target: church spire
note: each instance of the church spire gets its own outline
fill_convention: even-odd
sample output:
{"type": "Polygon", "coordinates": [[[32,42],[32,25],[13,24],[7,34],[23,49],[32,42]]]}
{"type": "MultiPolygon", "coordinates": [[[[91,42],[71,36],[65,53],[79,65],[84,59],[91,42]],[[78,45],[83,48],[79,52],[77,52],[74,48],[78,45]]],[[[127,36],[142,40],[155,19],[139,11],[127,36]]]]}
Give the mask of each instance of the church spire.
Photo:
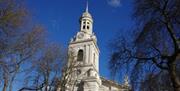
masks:
{"type": "Polygon", "coordinates": [[[87,34],[92,35],[93,33],[93,19],[90,13],[89,12],[89,7],[88,2],[87,0],[86,8],[82,15],[80,19],[80,31],[81,31],[87,34]]]}
{"type": "Polygon", "coordinates": [[[88,2],[87,0],[86,7],[86,12],[88,12],[89,6],[88,7],[88,2]]]}

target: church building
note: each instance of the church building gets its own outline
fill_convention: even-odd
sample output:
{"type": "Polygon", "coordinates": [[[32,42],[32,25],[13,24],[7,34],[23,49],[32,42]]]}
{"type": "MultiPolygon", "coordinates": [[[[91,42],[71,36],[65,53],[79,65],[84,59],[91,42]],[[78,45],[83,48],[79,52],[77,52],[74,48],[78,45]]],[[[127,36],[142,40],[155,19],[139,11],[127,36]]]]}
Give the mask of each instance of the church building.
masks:
{"type": "Polygon", "coordinates": [[[88,3],[85,11],[80,18],[80,31],[78,31],[74,38],[72,38],[69,44],[68,50],[68,54],[69,53],[73,52],[73,55],[75,55],[75,58],[71,59],[69,57],[68,65],[73,64],[70,62],[74,62],[76,66],[73,67],[73,71],[74,70],[71,75],[72,82],[68,84],[67,88],[66,86],[66,91],[129,91],[130,89],[127,76],[126,78],[125,76],[125,80],[123,84],[119,84],[113,81],[108,80],[100,76],[99,71],[99,55],[100,51],[97,44],[97,40],[96,36],[93,31],[93,18],[89,12],[88,9],[88,3]]]}

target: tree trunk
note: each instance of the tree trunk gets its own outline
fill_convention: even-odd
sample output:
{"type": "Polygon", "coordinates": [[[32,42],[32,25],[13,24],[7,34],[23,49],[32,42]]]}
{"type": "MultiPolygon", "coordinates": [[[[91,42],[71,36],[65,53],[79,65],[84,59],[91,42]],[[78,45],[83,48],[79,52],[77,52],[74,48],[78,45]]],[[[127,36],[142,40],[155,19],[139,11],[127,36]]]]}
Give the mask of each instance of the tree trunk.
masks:
{"type": "Polygon", "coordinates": [[[4,75],[3,80],[4,78],[4,82],[3,91],[7,91],[8,83],[8,77],[4,75]]]}
{"type": "Polygon", "coordinates": [[[180,91],[180,81],[178,76],[176,72],[176,64],[174,63],[170,64],[169,65],[169,73],[172,83],[174,90],[175,91],[180,91]]]}
{"type": "Polygon", "coordinates": [[[17,69],[16,72],[13,74],[9,84],[9,91],[12,91],[13,87],[13,83],[16,77],[16,75],[18,71],[17,69]]]}
{"type": "Polygon", "coordinates": [[[7,83],[4,83],[3,90],[4,91],[8,90],[7,89],[7,85],[8,87],[7,83]]]}

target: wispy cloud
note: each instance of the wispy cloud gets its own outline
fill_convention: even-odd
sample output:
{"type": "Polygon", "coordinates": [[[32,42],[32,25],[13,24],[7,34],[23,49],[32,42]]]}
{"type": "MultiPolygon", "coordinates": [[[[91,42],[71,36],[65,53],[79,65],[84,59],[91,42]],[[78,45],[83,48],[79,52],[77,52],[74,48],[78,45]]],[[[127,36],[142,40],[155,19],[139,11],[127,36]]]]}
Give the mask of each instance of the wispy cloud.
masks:
{"type": "Polygon", "coordinates": [[[119,7],[121,4],[121,0],[107,0],[107,2],[110,6],[115,7],[119,7]]]}

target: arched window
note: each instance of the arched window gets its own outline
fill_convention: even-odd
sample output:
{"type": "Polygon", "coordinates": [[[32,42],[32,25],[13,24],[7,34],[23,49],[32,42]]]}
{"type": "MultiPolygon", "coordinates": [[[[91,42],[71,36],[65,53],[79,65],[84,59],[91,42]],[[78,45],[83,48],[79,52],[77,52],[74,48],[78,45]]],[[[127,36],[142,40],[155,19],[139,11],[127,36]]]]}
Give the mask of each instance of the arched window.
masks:
{"type": "Polygon", "coordinates": [[[93,75],[92,74],[93,69],[89,69],[87,72],[87,76],[89,77],[93,75]]]}
{"type": "Polygon", "coordinates": [[[77,61],[83,61],[83,50],[79,50],[78,53],[78,55],[77,58],[78,56],[77,61]]]}
{"type": "Polygon", "coordinates": [[[84,25],[83,28],[84,29],[87,27],[84,25]]]}
{"type": "Polygon", "coordinates": [[[87,26],[87,29],[89,29],[89,26],[87,26]]]}
{"type": "Polygon", "coordinates": [[[91,74],[89,69],[87,72],[87,75],[89,78],[91,74]]]}

